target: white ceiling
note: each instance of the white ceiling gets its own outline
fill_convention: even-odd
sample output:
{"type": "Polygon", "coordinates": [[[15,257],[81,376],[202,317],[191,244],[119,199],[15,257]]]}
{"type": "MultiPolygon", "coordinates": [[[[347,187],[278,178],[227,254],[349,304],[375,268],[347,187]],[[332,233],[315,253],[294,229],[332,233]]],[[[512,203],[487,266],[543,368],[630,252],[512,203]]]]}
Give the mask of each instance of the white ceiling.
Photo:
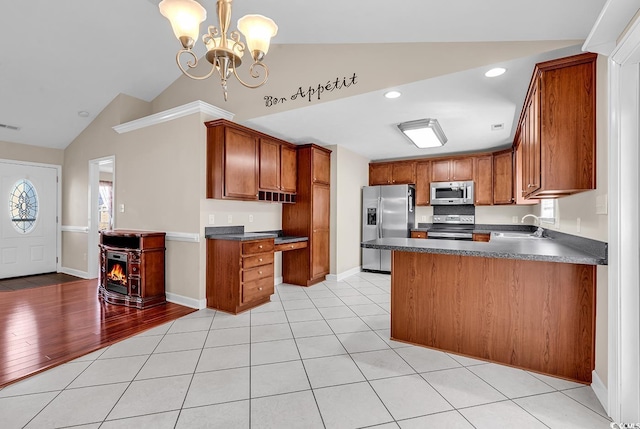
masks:
{"type": "MultiPolygon", "coordinates": [[[[157,11],[158,0],[86,0],[71,2],[55,2],[48,0],[3,1],[0,19],[0,123],[20,127],[19,131],[0,128],[0,140],[63,149],[120,93],[125,93],[150,102],[181,74],[175,64],[176,42],[168,23],[157,11]],[[89,111],[89,117],[78,117],[78,111],[89,111]]],[[[431,116],[439,119],[449,140],[445,147],[429,153],[472,151],[509,144],[533,65],[540,60],[580,52],[577,48],[511,62],[507,74],[494,80],[485,79],[480,70],[470,70],[402,86],[403,97],[395,100],[385,100],[379,91],[254,119],[249,124],[295,142],[312,141],[322,144],[340,144],[371,159],[397,158],[426,155],[407,143],[394,127],[399,122],[431,116]],[[490,131],[490,124],[505,123],[505,131],[490,131]]],[[[453,1],[407,0],[393,2],[378,0],[326,0],[322,1],[236,0],[233,20],[247,13],[261,13],[274,19],[280,28],[273,42],[282,44],[337,43],[580,40],[586,38],[606,0],[457,0],[453,1]]],[[[209,12],[206,24],[215,24],[215,0],[200,0],[209,12]]]]}

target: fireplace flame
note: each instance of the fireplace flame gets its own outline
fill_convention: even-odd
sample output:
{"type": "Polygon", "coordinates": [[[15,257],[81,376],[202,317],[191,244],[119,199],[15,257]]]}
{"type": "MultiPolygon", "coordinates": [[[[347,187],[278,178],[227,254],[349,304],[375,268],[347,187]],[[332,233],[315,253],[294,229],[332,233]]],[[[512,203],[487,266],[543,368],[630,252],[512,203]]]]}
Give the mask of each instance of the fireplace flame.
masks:
{"type": "Polygon", "coordinates": [[[107,278],[112,281],[117,282],[123,285],[127,284],[126,274],[123,270],[122,266],[119,264],[114,264],[111,270],[107,275],[107,278]]]}

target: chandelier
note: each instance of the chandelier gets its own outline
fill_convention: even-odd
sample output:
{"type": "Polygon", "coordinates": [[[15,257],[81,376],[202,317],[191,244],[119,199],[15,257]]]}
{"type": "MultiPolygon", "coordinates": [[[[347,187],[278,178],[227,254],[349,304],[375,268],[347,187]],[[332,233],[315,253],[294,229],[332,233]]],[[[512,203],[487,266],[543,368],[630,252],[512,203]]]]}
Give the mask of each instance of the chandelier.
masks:
{"type": "Polygon", "coordinates": [[[199,26],[206,18],[206,10],[197,2],[193,0],[162,0],[159,5],[160,13],[169,20],[175,35],[183,47],[176,55],[176,61],[181,71],[190,78],[198,80],[203,80],[212,76],[214,72],[218,72],[223,90],[225,102],[227,99],[227,80],[232,73],[243,86],[250,88],[258,88],[267,82],[269,72],[268,68],[262,61],[268,51],[271,38],[276,35],[278,28],[274,21],[261,15],[246,15],[238,20],[237,27],[246,39],[246,44],[240,40],[240,34],[237,30],[227,34],[232,14],[232,0],[217,0],[217,11],[219,27],[209,26],[207,33],[202,36],[202,40],[207,49],[205,57],[211,65],[209,72],[201,76],[192,75],[189,70],[198,66],[198,57],[192,50],[199,35],[199,26]],[[253,60],[249,70],[250,77],[254,79],[261,79],[258,83],[252,84],[245,82],[238,76],[237,69],[241,64],[243,55],[248,48],[253,60]],[[184,53],[188,58],[185,68],[180,60],[184,53]],[[260,78],[259,67],[264,73],[260,78]]]}

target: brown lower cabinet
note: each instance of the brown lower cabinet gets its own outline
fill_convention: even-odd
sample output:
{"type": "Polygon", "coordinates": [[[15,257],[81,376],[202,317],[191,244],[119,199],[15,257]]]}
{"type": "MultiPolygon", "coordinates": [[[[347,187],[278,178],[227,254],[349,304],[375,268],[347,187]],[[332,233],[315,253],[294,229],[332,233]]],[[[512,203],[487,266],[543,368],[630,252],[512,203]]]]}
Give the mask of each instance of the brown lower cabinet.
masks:
{"type": "Polygon", "coordinates": [[[207,239],[206,287],[207,307],[216,309],[235,314],[245,311],[269,301],[271,296],[274,292],[274,238],[257,240],[244,241],[217,239],[207,239]]]}
{"type": "Polygon", "coordinates": [[[428,236],[426,231],[411,231],[411,235],[410,233],[411,238],[419,238],[426,239],[428,236]]]}
{"type": "Polygon", "coordinates": [[[490,240],[490,233],[473,233],[472,236],[473,241],[482,242],[489,242],[490,240]]]}
{"type": "Polygon", "coordinates": [[[578,264],[394,251],[392,255],[391,320],[391,338],[397,340],[491,361],[584,383],[590,383],[594,366],[595,280],[596,266],[578,264]]]}

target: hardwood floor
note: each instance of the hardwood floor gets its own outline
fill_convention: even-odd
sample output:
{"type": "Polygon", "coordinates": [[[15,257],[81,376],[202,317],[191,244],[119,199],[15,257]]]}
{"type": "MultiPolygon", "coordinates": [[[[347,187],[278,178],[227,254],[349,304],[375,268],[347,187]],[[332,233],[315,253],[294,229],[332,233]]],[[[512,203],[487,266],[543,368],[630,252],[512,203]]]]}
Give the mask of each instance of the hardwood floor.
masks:
{"type": "Polygon", "coordinates": [[[16,291],[2,292],[0,296],[0,388],[26,377],[50,368],[195,311],[194,309],[171,303],[143,310],[108,304],[99,299],[97,280],[93,279],[16,291]]]}

